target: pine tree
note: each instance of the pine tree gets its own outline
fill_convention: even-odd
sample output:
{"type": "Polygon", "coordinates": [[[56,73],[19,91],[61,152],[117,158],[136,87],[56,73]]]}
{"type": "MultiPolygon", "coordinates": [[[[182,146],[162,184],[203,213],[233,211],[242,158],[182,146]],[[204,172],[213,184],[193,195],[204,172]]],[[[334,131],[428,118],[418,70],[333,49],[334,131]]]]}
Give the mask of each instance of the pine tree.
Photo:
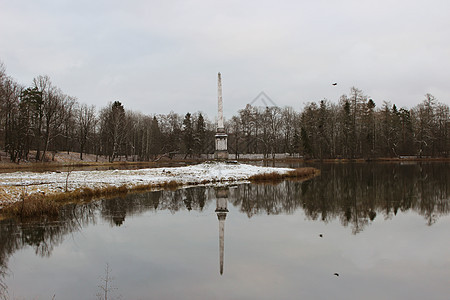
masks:
{"type": "Polygon", "coordinates": [[[398,157],[398,150],[401,137],[401,123],[400,114],[395,104],[392,107],[391,117],[390,122],[390,143],[392,154],[393,154],[398,157]]]}
{"type": "Polygon", "coordinates": [[[205,151],[206,132],[206,128],[204,119],[201,113],[200,113],[197,120],[194,137],[194,150],[195,154],[200,155],[205,151]]]}
{"type": "Polygon", "coordinates": [[[365,157],[371,157],[374,155],[375,147],[375,112],[374,114],[375,102],[370,98],[366,105],[363,118],[363,130],[362,128],[363,134],[363,148],[362,155],[365,157]]]}
{"type": "Polygon", "coordinates": [[[310,141],[307,133],[304,127],[301,127],[301,138],[303,149],[304,156],[309,157],[312,155],[312,151],[310,141]]]}
{"type": "Polygon", "coordinates": [[[183,123],[183,132],[185,151],[186,154],[185,159],[188,155],[192,157],[193,150],[194,144],[194,134],[192,125],[191,114],[188,112],[185,116],[183,123]]]}

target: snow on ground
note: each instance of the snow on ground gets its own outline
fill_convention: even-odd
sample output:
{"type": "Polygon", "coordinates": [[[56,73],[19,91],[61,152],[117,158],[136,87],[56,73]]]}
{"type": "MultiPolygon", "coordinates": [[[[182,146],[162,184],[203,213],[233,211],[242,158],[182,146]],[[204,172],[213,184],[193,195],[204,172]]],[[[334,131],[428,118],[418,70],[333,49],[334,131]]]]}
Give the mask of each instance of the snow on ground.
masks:
{"type": "Polygon", "coordinates": [[[15,202],[20,199],[20,195],[24,192],[28,194],[39,193],[51,194],[65,191],[67,181],[67,190],[71,191],[81,188],[104,188],[110,186],[120,186],[125,185],[129,188],[135,186],[149,184],[154,185],[175,180],[185,185],[195,183],[219,181],[235,182],[238,181],[246,181],[250,176],[258,174],[275,172],[280,173],[285,173],[292,170],[287,168],[279,168],[261,167],[237,163],[233,164],[225,163],[209,162],[191,166],[169,168],[171,167],[130,170],[83,171],[63,172],[48,172],[44,173],[28,172],[24,172],[6,173],[0,174],[0,208],[5,204],[15,202]]]}

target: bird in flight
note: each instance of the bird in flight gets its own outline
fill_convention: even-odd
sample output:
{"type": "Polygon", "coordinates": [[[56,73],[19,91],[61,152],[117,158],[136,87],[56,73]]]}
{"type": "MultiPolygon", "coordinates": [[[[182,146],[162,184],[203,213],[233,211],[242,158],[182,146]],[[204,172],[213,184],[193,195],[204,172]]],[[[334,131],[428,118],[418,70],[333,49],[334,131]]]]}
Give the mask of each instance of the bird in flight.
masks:
{"type": "Polygon", "coordinates": [[[334,273],[334,275],[338,277],[340,275],[338,273],[334,273]]]}
{"type": "Polygon", "coordinates": [[[334,86],[336,86],[338,84],[335,82],[331,84],[334,86]]]}

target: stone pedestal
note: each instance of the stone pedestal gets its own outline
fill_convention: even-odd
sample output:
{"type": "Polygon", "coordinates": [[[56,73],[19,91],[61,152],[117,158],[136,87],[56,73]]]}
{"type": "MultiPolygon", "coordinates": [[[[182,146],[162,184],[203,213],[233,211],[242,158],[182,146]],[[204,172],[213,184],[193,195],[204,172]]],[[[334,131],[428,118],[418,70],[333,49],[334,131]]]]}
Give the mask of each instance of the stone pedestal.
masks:
{"type": "Polygon", "coordinates": [[[228,159],[227,142],[227,135],[228,134],[224,133],[217,132],[215,136],[215,149],[214,158],[218,160],[226,160],[228,159]]]}

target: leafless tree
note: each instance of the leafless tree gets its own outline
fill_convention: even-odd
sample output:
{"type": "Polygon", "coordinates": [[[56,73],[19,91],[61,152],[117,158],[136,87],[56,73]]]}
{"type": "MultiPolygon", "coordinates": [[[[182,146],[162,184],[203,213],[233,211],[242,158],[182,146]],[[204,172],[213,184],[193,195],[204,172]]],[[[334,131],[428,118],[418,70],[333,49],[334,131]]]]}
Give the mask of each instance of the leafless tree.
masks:
{"type": "Polygon", "coordinates": [[[93,131],[95,122],[96,121],[95,114],[95,107],[86,105],[87,104],[82,104],[79,108],[76,113],[76,129],[77,139],[79,144],[80,150],[80,160],[83,160],[83,154],[86,149],[86,145],[93,131]]]}

